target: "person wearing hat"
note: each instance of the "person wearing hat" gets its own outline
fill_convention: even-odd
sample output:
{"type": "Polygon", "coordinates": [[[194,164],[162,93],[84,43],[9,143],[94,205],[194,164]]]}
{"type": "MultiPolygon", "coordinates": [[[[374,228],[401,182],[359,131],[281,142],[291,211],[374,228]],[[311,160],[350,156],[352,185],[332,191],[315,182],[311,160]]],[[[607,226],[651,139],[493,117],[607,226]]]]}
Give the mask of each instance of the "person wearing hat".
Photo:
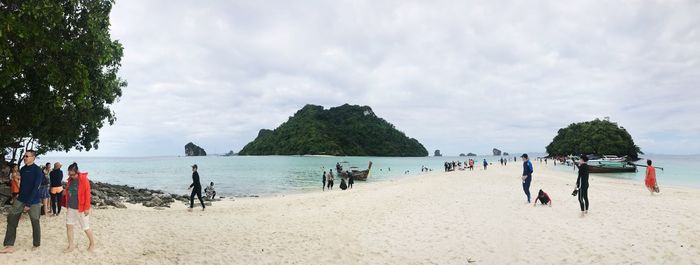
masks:
{"type": "Polygon", "coordinates": [[[194,196],[196,195],[200,202],[204,211],[205,207],[204,203],[202,199],[201,190],[202,189],[198,172],[197,171],[198,167],[195,163],[193,166],[192,164],[192,172],[193,170],[192,178],[193,182],[189,187],[189,189],[193,189],[192,190],[190,198],[190,205],[189,210],[190,212],[193,208],[194,202],[194,196]]]}
{"type": "Polygon", "coordinates": [[[523,160],[523,165],[522,182],[524,193],[526,193],[528,205],[531,201],[531,195],[529,190],[532,179],[533,167],[531,163],[528,158],[528,154],[524,154],[520,156],[523,160]]]}

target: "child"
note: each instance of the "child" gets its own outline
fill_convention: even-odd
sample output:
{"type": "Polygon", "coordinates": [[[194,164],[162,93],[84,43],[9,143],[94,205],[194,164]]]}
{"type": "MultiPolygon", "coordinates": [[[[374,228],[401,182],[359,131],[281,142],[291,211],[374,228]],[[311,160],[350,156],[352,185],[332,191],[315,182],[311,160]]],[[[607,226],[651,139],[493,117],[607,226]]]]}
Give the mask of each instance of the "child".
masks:
{"type": "Polygon", "coordinates": [[[551,208],[552,204],[552,201],[548,195],[547,193],[543,192],[543,190],[541,188],[538,193],[538,195],[533,205],[534,208],[537,204],[538,199],[540,201],[542,205],[549,205],[551,208]]]}

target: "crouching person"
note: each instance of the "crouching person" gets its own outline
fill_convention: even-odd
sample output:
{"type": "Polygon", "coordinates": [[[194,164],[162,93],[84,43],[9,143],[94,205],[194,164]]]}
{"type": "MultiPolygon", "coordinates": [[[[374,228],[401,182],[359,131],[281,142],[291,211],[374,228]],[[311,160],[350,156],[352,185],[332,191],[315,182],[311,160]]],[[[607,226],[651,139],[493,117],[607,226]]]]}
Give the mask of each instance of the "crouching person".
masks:
{"type": "Polygon", "coordinates": [[[75,249],[74,238],[74,234],[73,230],[75,226],[84,231],[87,236],[89,241],[88,252],[94,252],[94,237],[89,225],[89,217],[91,205],[91,189],[87,174],[79,172],[77,163],[73,163],[68,168],[68,178],[66,188],[62,202],[62,206],[67,207],[66,222],[68,245],[64,252],[68,253],[75,249]]]}

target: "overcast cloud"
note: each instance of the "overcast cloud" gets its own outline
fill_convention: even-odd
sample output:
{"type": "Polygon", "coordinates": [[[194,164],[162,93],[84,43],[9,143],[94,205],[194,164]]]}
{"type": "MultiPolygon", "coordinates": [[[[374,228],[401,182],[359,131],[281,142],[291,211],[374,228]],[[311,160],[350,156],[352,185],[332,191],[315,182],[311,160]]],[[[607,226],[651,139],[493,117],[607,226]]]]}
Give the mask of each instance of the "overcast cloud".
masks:
{"type": "Polygon", "coordinates": [[[120,75],[130,83],[114,108],[118,119],[115,125],[102,129],[99,150],[68,155],[113,156],[183,155],[186,142],[195,142],[210,153],[237,151],[254,138],[260,128],[273,129],[307,103],[330,107],[346,103],[372,106],[376,114],[425,145],[430,152],[437,148],[449,155],[471,152],[479,154],[489,153],[493,147],[512,152],[542,152],[560,128],[572,123],[607,116],[627,129],[646,153],[687,154],[700,152],[700,2],[694,1],[367,1],[152,1],[118,0],[112,12],[112,37],[123,43],[125,50],[120,75]]]}

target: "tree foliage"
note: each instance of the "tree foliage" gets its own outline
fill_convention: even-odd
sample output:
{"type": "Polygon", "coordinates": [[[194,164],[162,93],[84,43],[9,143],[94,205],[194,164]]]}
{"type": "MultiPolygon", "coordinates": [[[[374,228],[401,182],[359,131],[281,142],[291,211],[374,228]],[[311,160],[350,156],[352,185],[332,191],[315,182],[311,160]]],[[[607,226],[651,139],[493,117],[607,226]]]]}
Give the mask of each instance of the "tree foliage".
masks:
{"type": "Polygon", "coordinates": [[[274,130],[261,130],[257,138],[248,144],[240,151],[239,155],[320,155],[379,156],[428,156],[428,151],[415,139],[407,137],[404,133],[396,130],[392,124],[374,114],[369,106],[344,105],[324,110],[322,106],[308,105],[298,111],[287,121],[274,130]]]}
{"type": "Polygon", "coordinates": [[[643,154],[638,146],[634,144],[632,137],[625,129],[610,121],[595,119],[596,120],[585,122],[572,124],[565,128],[560,129],[554,139],[546,148],[547,153],[551,156],[564,156],[574,154],[586,154],[609,155],[627,156],[632,159],[638,159],[638,154],[643,154]]]}
{"type": "Polygon", "coordinates": [[[109,15],[114,1],[107,0],[0,0],[0,146],[5,150],[16,150],[19,142],[25,148],[32,146],[41,153],[49,151],[89,150],[99,146],[99,130],[107,122],[111,125],[115,120],[115,115],[109,107],[120,97],[126,82],[117,76],[123,54],[123,47],[117,40],[112,40],[109,31],[110,24],[109,15]]]}

